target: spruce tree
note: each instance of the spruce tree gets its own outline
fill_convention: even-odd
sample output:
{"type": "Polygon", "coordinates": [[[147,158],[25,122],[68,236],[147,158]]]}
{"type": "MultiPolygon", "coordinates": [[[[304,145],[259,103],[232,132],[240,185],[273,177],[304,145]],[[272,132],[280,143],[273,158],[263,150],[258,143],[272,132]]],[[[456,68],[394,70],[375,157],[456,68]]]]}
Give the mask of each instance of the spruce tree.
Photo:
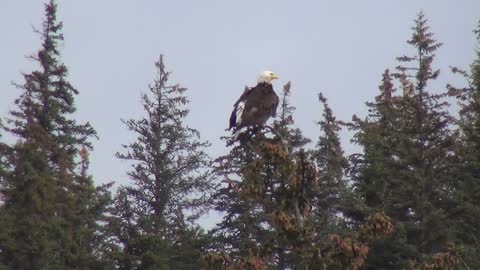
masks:
{"type": "Polygon", "coordinates": [[[315,200],[314,201],[315,206],[311,222],[314,223],[316,234],[318,239],[322,239],[333,233],[339,233],[343,231],[344,220],[339,216],[348,216],[352,213],[348,213],[344,210],[352,211],[350,206],[355,202],[359,203],[359,199],[355,200],[353,194],[346,184],[344,172],[347,167],[348,163],[340,143],[339,132],[341,129],[340,122],[335,117],[332,110],[328,104],[327,100],[320,92],[319,100],[323,107],[323,113],[320,121],[317,123],[320,129],[321,134],[318,139],[316,146],[312,154],[316,161],[318,172],[318,189],[314,191],[315,200]]]}
{"type": "Polygon", "coordinates": [[[109,183],[98,186],[94,185],[92,177],[88,172],[89,166],[89,152],[86,147],[82,147],[79,152],[80,161],[78,165],[78,171],[75,177],[75,185],[72,186],[72,191],[75,195],[72,207],[73,216],[71,217],[73,224],[73,240],[77,243],[78,255],[75,264],[78,269],[110,269],[113,265],[112,261],[105,252],[104,247],[108,242],[105,225],[108,219],[106,215],[112,202],[110,190],[113,183],[109,183]]]}
{"type": "Polygon", "coordinates": [[[52,0],[45,5],[45,17],[40,34],[42,41],[41,49],[30,58],[39,65],[38,69],[27,74],[23,74],[24,83],[15,85],[21,90],[21,94],[15,101],[16,108],[10,112],[3,129],[19,139],[14,145],[2,146],[10,167],[4,177],[1,192],[4,202],[1,224],[2,230],[0,245],[2,263],[13,269],[86,269],[95,264],[96,259],[93,252],[95,228],[98,215],[86,217],[89,207],[96,203],[87,201],[79,205],[80,197],[89,194],[96,197],[96,191],[91,181],[83,181],[78,162],[81,158],[80,152],[81,148],[92,149],[88,140],[96,134],[89,124],[79,124],[70,117],[75,112],[74,97],[79,92],[67,81],[68,69],[61,61],[58,47],[63,39],[61,32],[63,24],[56,19],[57,6],[52,0]],[[90,226],[89,230],[78,230],[90,226]]]}
{"type": "MultiPolygon", "coordinates": [[[[394,109],[396,97],[390,97],[388,93],[394,93],[390,74],[387,69],[383,75],[383,80],[380,86],[380,94],[375,98],[376,102],[366,103],[369,107],[369,117],[363,120],[354,115],[352,128],[355,132],[353,142],[363,146],[363,153],[353,154],[350,158],[352,166],[349,170],[355,192],[363,199],[364,208],[356,211],[356,223],[361,223],[370,213],[381,211],[392,217],[394,221],[405,220],[409,213],[409,209],[413,209],[410,196],[415,188],[411,180],[401,169],[405,166],[401,162],[398,147],[403,145],[400,141],[398,129],[399,116],[398,111],[394,109]]],[[[408,245],[401,237],[394,241],[390,239],[379,239],[373,242],[369,264],[372,269],[379,267],[396,269],[399,258],[409,250],[404,247],[408,245]]],[[[395,226],[394,236],[402,233],[403,227],[397,222],[395,226]]]]}
{"type": "MultiPolygon", "coordinates": [[[[0,141],[0,190],[4,189],[7,183],[6,180],[8,168],[6,157],[7,157],[7,152],[6,152],[9,147],[4,143],[0,141]]],[[[0,269],[8,269],[7,259],[5,257],[5,253],[0,251],[0,269]]],[[[3,194],[0,192],[0,217],[4,217],[5,217],[4,198],[3,194]]],[[[0,240],[8,239],[8,233],[3,230],[0,230],[0,240]]],[[[5,219],[3,218],[0,221],[0,225],[5,224],[5,219]]],[[[0,118],[0,127],[2,126],[2,121],[0,118]]],[[[0,133],[0,140],[2,138],[1,136],[2,134],[0,133]]],[[[0,242],[0,247],[3,246],[0,242]]],[[[0,132],[3,131],[0,129],[0,132]]]]}
{"type": "Polygon", "coordinates": [[[436,50],[442,45],[433,39],[433,35],[430,31],[424,14],[420,13],[415,21],[414,33],[408,42],[417,51],[417,55],[413,57],[400,57],[398,61],[406,63],[406,66],[400,66],[397,76],[401,80],[404,94],[400,108],[405,129],[402,127],[402,131],[411,132],[407,142],[402,150],[407,152],[403,159],[406,163],[408,171],[407,175],[413,180],[414,187],[412,199],[413,205],[410,216],[416,236],[412,235],[409,240],[416,245],[419,253],[423,255],[429,255],[447,248],[448,244],[455,238],[451,229],[454,223],[446,213],[452,197],[451,189],[456,181],[455,177],[451,173],[453,167],[450,161],[451,152],[455,151],[455,134],[450,128],[452,124],[452,119],[447,110],[448,104],[445,100],[446,92],[429,93],[427,86],[439,76],[440,71],[434,69],[432,65],[436,50]],[[408,82],[410,77],[414,78],[413,82],[408,82]],[[405,93],[406,89],[413,91],[405,93]],[[410,62],[414,66],[407,66],[410,62]]]}
{"type": "MultiPolygon", "coordinates": [[[[454,161],[457,166],[455,173],[458,180],[455,186],[455,204],[449,212],[451,217],[456,220],[456,229],[458,233],[458,237],[464,246],[465,252],[465,265],[472,269],[480,268],[480,260],[477,255],[480,254],[480,230],[477,225],[480,221],[480,207],[478,203],[480,199],[480,88],[480,49],[477,49],[476,58],[471,65],[469,73],[462,71],[457,68],[453,68],[453,72],[462,74],[468,80],[468,86],[464,88],[456,88],[450,85],[448,86],[450,94],[458,98],[460,108],[458,124],[461,132],[461,136],[459,136],[459,144],[454,161]]],[[[480,20],[478,26],[475,31],[477,42],[480,46],[480,20]]]]}
{"type": "Polygon", "coordinates": [[[110,222],[110,229],[118,243],[117,264],[123,269],[178,269],[178,267],[193,268],[199,261],[201,249],[199,233],[193,222],[206,206],[211,185],[207,169],[209,159],[205,151],[209,144],[201,140],[199,132],[185,124],[185,119],[188,115],[186,89],[178,85],[169,85],[170,72],[166,71],[162,55],[155,64],[157,74],[153,84],[149,86],[149,92],[142,95],[142,103],[146,116],[137,120],[133,119],[124,121],[128,129],[137,136],[136,141],[123,146],[125,151],[117,154],[118,158],[132,162],[132,167],[128,174],[133,184],[120,188],[113,211],[113,217],[110,222]]]}
{"type": "MultiPolygon", "coordinates": [[[[6,160],[7,154],[7,149],[9,148],[7,144],[6,144],[1,141],[2,137],[2,133],[0,133],[0,188],[1,186],[2,189],[5,184],[5,178],[8,170],[7,159],[6,160]]],[[[3,207],[3,197],[0,197],[0,210],[2,205],[3,207]]],[[[0,117],[0,132],[2,131],[2,121],[0,117]]]]}
{"type": "MultiPolygon", "coordinates": [[[[232,263],[238,267],[256,267],[260,265],[275,265],[282,269],[291,264],[290,259],[292,249],[291,242],[307,240],[299,240],[299,234],[303,234],[303,219],[302,212],[308,210],[307,193],[306,185],[315,185],[314,164],[308,161],[310,155],[300,148],[308,142],[301,134],[300,130],[292,128],[294,108],[289,104],[288,98],[290,87],[289,82],[284,88],[279,114],[279,120],[274,122],[273,129],[273,135],[268,128],[258,132],[250,132],[244,136],[246,139],[238,143],[231,149],[230,153],[217,159],[215,163],[215,171],[219,178],[223,180],[224,186],[214,195],[216,210],[226,214],[223,220],[213,231],[214,235],[218,241],[217,252],[225,252],[234,259],[232,263]],[[305,172],[305,179],[297,179],[296,170],[305,172]],[[290,236],[297,240],[289,239],[290,236]]],[[[215,258],[211,253],[206,259],[208,261],[215,258]]]]}
{"type": "MultiPolygon", "coordinates": [[[[331,234],[326,228],[319,228],[318,218],[312,218],[312,213],[317,213],[322,218],[319,212],[327,208],[331,211],[329,217],[333,219],[334,209],[329,199],[330,191],[326,191],[323,197],[318,195],[323,183],[319,176],[315,160],[322,161],[322,169],[335,167],[336,161],[323,159],[335,156],[342,162],[338,141],[333,140],[335,145],[334,155],[322,147],[322,152],[305,150],[306,144],[309,140],[304,137],[299,129],[293,127],[293,108],[289,103],[290,84],[285,84],[278,120],[274,121],[273,127],[267,127],[248,133],[243,140],[233,146],[230,153],[217,159],[215,170],[219,178],[224,180],[224,188],[220,189],[216,195],[216,210],[226,213],[223,221],[213,230],[217,245],[212,247],[212,251],[204,256],[204,269],[360,269],[368,253],[368,239],[378,234],[390,233],[392,228],[388,218],[382,215],[372,216],[361,231],[353,231],[348,234],[331,234]]],[[[325,183],[331,174],[324,171],[325,183]]],[[[339,170],[337,167],[335,176],[339,178],[339,170]]],[[[335,128],[330,135],[335,138],[335,128]]]]}
{"type": "Polygon", "coordinates": [[[398,72],[393,75],[399,82],[403,95],[395,95],[392,77],[388,71],[384,73],[380,91],[374,102],[367,103],[370,115],[364,120],[355,117],[353,127],[356,132],[354,141],[364,148],[363,153],[352,157],[354,166],[351,170],[355,188],[363,198],[367,207],[365,215],[372,211],[382,211],[394,221],[395,229],[394,235],[389,239],[381,239],[374,241],[367,265],[367,269],[403,269],[413,262],[423,262],[433,254],[444,251],[455,238],[453,232],[449,229],[453,223],[446,214],[452,195],[450,191],[455,180],[451,172],[453,167],[450,161],[450,154],[455,148],[455,135],[450,129],[453,120],[446,110],[445,93],[429,93],[428,84],[438,77],[440,71],[434,69],[432,65],[436,50],[442,45],[434,40],[428,26],[424,14],[420,13],[415,21],[412,38],[408,42],[416,51],[415,56],[405,56],[397,58],[401,64],[397,68],[398,72]]]}

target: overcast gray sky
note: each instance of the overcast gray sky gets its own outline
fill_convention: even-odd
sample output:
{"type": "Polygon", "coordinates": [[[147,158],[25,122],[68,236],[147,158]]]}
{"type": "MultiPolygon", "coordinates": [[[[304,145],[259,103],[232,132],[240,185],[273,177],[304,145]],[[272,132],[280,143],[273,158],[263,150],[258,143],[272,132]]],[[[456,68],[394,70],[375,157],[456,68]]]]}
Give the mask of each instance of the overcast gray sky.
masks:
{"type": "MultiPolygon", "coordinates": [[[[411,52],[405,42],[411,35],[413,21],[420,10],[425,12],[437,40],[445,44],[439,51],[435,66],[443,70],[439,86],[453,80],[447,69],[451,64],[466,69],[473,59],[476,46],[472,31],[480,17],[480,0],[451,1],[447,0],[359,1],[292,1],[268,0],[218,1],[152,1],[84,0],[80,1],[59,1],[59,18],[63,20],[65,41],[62,47],[63,61],[69,68],[69,80],[81,92],[77,99],[77,120],[91,122],[100,137],[91,156],[91,172],[98,183],[114,180],[118,183],[129,183],[125,173],[128,168],[127,164],[114,158],[114,152],[133,139],[119,119],[141,116],[140,94],[154,78],[154,63],[160,54],[164,54],[167,67],[173,72],[172,83],[179,83],[189,89],[191,114],[188,119],[189,125],[200,130],[204,138],[212,142],[211,155],[216,156],[226,151],[220,136],[224,135],[232,106],[246,85],[254,85],[259,71],[269,69],[279,74],[280,79],[273,84],[279,93],[284,82],[292,81],[292,104],[297,107],[295,123],[309,137],[315,139],[320,132],[313,122],[318,121],[321,110],[317,101],[317,92],[323,91],[338,118],[349,121],[354,113],[365,115],[364,102],[376,96],[383,69],[396,67],[395,57],[411,52]]],[[[32,26],[40,27],[43,16],[43,1],[0,0],[0,118],[6,115],[19,91],[10,85],[12,81],[22,83],[20,72],[30,72],[34,66],[24,56],[36,52],[40,46],[39,36],[32,31],[32,26]]],[[[343,136],[344,147],[349,149],[347,136],[343,136]]]]}

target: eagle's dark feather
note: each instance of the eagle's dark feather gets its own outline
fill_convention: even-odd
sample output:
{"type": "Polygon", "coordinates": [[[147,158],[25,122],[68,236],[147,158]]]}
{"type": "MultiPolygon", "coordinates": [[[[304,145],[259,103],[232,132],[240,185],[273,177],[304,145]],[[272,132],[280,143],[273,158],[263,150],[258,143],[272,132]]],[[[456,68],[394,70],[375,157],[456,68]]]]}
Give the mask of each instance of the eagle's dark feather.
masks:
{"type": "Polygon", "coordinates": [[[234,105],[234,108],[231,114],[229,129],[233,128],[238,129],[247,126],[263,125],[271,117],[275,117],[277,108],[279,101],[279,99],[273,89],[272,84],[264,82],[260,82],[255,87],[245,90],[243,93],[234,105]]]}

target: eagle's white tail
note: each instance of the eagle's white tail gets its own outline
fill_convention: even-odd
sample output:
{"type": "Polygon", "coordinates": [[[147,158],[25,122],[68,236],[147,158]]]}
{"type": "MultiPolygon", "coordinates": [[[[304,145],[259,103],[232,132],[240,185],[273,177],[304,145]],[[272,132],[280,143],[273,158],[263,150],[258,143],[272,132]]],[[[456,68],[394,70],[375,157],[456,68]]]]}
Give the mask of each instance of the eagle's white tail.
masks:
{"type": "Polygon", "coordinates": [[[236,126],[239,126],[241,124],[242,120],[242,115],[244,111],[245,107],[245,101],[241,101],[237,106],[236,111],[236,126]]]}
{"type": "Polygon", "coordinates": [[[243,131],[242,129],[244,128],[239,128],[241,129],[236,130],[233,135],[233,141],[237,141],[239,136],[243,131]]]}

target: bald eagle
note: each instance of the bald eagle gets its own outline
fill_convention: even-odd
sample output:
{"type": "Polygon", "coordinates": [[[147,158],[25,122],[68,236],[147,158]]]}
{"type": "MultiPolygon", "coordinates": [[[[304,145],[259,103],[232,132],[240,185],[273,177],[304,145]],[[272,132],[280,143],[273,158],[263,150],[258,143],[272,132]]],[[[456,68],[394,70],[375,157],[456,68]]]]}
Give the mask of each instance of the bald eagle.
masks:
{"type": "Polygon", "coordinates": [[[278,79],[278,76],[274,73],[270,71],[264,71],[259,76],[257,85],[244,91],[244,92],[236,102],[230,117],[229,129],[233,129],[236,131],[234,137],[237,138],[241,128],[251,126],[263,126],[270,117],[275,117],[279,99],[274,91],[271,83],[273,79],[278,79]]]}

